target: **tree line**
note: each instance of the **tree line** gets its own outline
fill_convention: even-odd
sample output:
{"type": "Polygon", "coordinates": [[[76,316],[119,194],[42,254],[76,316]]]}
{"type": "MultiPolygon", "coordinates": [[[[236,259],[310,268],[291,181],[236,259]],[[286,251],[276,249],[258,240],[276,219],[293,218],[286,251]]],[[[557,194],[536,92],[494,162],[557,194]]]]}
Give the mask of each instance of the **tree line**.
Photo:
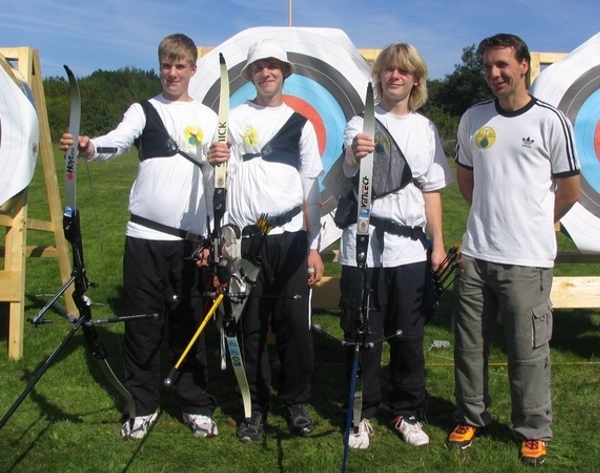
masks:
{"type": "MultiPolygon", "coordinates": [[[[115,127],[130,104],[149,98],[161,92],[161,85],[157,73],[153,70],[144,70],[128,67],[112,71],[98,70],[86,77],[78,78],[82,101],[81,132],[87,135],[95,136],[106,133],[115,127]]],[[[429,100],[420,111],[434,122],[438,128],[447,153],[451,154],[460,117],[470,105],[492,97],[483,77],[481,56],[477,54],[475,44],[463,49],[460,64],[455,65],[454,71],[441,79],[428,81],[429,100]]],[[[66,77],[48,77],[43,82],[52,139],[55,143],[68,127],[70,101],[69,86],[66,77]]]]}

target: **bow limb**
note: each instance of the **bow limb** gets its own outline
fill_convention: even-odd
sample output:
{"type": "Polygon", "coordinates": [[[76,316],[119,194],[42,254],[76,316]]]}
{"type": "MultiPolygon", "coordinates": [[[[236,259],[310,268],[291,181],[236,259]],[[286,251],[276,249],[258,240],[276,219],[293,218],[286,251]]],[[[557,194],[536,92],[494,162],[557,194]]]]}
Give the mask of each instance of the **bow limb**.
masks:
{"type": "MultiPolygon", "coordinates": [[[[229,288],[225,287],[225,293],[223,322],[224,326],[222,335],[227,343],[227,348],[235,375],[243,400],[245,418],[251,418],[251,405],[250,392],[244,366],[243,359],[235,328],[237,321],[233,316],[230,295],[228,294],[229,288]]],[[[215,166],[214,171],[213,215],[214,219],[213,244],[213,250],[215,254],[214,262],[219,262],[221,258],[221,223],[226,210],[227,182],[227,162],[215,166]]],[[[227,142],[227,132],[230,96],[228,71],[224,55],[219,52],[220,74],[220,91],[218,117],[217,142],[227,142]]]]}
{"type": "Polygon", "coordinates": [[[108,361],[106,349],[93,324],[92,319],[91,302],[85,294],[89,286],[86,272],[81,234],[79,213],[76,202],[76,187],[78,146],[81,117],[81,98],[78,83],[72,71],[65,65],[65,69],[69,80],[71,101],[69,125],[69,132],[74,140],[71,146],[67,151],[65,157],[65,210],[63,216],[63,229],[67,240],[71,244],[73,257],[73,270],[72,277],[74,285],[73,298],[81,319],[81,324],[86,342],[91,353],[98,361],[102,370],[112,385],[123,397],[127,403],[129,416],[133,418],[136,414],[135,402],[132,396],[115,374],[108,361]]]}
{"type": "MultiPolygon", "coordinates": [[[[349,442],[350,434],[358,429],[361,417],[363,402],[363,379],[360,360],[360,347],[365,346],[369,331],[369,301],[370,286],[367,270],[367,261],[370,233],[370,224],[372,197],[373,151],[360,160],[358,191],[357,220],[356,231],[356,262],[362,273],[362,281],[363,291],[360,312],[360,327],[356,336],[349,390],[349,397],[344,438],[344,445],[342,465],[342,473],[346,472],[349,450],[349,442]]],[[[375,131],[375,119],[373,85],[369,82],[367,88],[363,126],[363,133],[374,139],[375,131]]]]}
{"type": "MultiPolygon", "coordinates": [[[[215,253],[218,248],[218,239],[220,235],[220,230],[221,222],[225,212],[226,206],[227,182],[227,163],[223,162],[214,167],[214,183],[213,204],[214,232],[215,253]]],[[[217,142],[227,142],[227,132],[229,108],[229,76],[225,60],[223,54],[219,52],[220,70],[220,91],[218,117],[217,142]]]]}

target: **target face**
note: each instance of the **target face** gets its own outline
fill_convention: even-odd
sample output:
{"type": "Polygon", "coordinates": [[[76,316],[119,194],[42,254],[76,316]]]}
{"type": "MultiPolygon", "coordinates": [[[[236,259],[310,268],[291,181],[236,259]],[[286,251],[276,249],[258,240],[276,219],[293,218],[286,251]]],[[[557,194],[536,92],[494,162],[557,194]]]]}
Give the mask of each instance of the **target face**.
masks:
{"type": "Polygon", "coordinates": [[[600,252],[600,53],[600,32],[558,62],[546,68],[535,80],[532,87],[532,94],[540,99],[557,107],[568,117],[573,125],[577,151],[581,166],[582,176],[581,195],[580,200],[561,221],[581,252],[600,252]]]}
{"type": "Polygon", "coordinates": [[[351,117],[363,111],[367,85],[370,79],[370,66],[342,30],[328,28],[268,27],[246,29],[212,50],[198,61],[198,69],[190,84],[190,94],[217,112],[220,87],[218,54],[222,52],[227,64],[230,82],[230,109],[255,97],[255,86],[241,77],[240,73],[246,62],[248,48],[260,39],[274,39],[281,43],[288,53],[288,60],[295,64],[295,72],[284,81],[283,101],[310,120],[316,131],[325,173],[320,179],[322,207],[321,215],[322,233],[322,248],[326,248],[339,239],[342,233],[333,223],[332,218],[337,202],[336,188],[328,183],[335,183],[344,177],[340,175],[341,166],[335,166],[342,152],[344,127],[351,117]]]}
{"type": "Polygon", "coordinates": [[[33,176],[39,148],[39,124],[31,91],[25,82],[20,78],[20,74],[0,55],[0,212],[9,212],[10,208],[7,202],[27,187],[33,176]]]}

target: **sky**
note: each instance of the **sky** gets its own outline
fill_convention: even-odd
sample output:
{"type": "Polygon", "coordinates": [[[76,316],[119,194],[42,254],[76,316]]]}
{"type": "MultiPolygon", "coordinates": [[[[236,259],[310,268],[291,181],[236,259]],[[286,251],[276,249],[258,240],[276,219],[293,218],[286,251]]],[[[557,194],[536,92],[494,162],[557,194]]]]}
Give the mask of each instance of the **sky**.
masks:
{"type": "Polygon", "coordinates": [[[600,30],[600,0],[507,0],[500,2],[477,0],[266,0],[258,1],[230,0],[1,0],[0,31],[0,48],[22,46],[38,49],[43,77],[64,76],[63,64],[67,64],[77,76],[84,77],[99,69],[112,70],[127,67],[158,71],[157,46],[161,39],[171,33],[183,33],[191,37],[198,46],[217,46],[245,29],[258,26],[328,27],[342,29],[358,49],[380,49],[393,42],[408,42],[417,47],[428,64],[431,79],[442,79],[460,64],[463,49],[477,43],[483,38],[500,32],[517,34],[525,40],[532,52],[570,52],[600,30]]]}

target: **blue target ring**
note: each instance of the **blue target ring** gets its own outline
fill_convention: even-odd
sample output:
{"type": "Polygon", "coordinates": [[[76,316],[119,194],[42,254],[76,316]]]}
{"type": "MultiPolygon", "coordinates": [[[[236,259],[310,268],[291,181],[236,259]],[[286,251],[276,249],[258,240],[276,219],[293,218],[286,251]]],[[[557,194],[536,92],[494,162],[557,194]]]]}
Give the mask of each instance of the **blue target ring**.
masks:
{"type": "Polygon", "coordinates": [[[584,208],[595,216],[600,218],[600,173],[599,164],[594,152],[594,129],[600,117],[600,108],[598,104],[600,100],[600,65],[589,69],[575,80],[566,91],[559,104],[558,108],[562,110],[574,125],[574,131],[578,154],[582,168],[581,194],[579,202],[584,208]]]}
{"type": "Polygon", "coordinates": [[[592,93],[583,104],[577,113],[574,124],[575,137],[578,147],[578,152],[583,174],[587,182],[596,192],[600,194],[600,167],[595,146],[595,132],[600,120],[600,89],[592,93]]]}

